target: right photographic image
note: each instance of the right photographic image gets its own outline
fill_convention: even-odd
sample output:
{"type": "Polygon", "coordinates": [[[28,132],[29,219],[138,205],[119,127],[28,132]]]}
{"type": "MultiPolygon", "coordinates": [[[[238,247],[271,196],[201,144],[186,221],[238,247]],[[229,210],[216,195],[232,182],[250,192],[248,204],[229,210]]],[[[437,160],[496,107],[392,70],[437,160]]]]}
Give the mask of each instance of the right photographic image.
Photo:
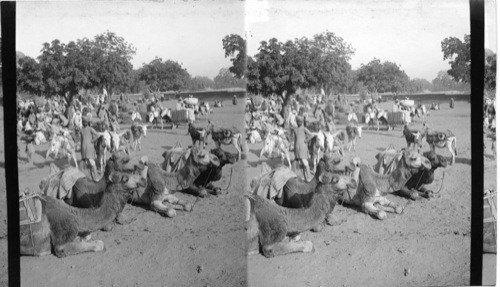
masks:
{"type": "MultiPolygon", "coordinates": [[[[246,205],[248,286],[461,286],[470,284],[471,224],[471,106],[470,1],[383,1],[375,3],[367,1],[248,1],[245,35],[231,35],[237,40],[246,41],[247,93],[245,116],[246,136],[246,205]]],[[[489,159],[496,169],[496,157],[491,147],[495,139],[495,80],[485,84],[485,109],[492,104],[492,113],[485,121],[485,143],[485,169],[489,159]]],[[[487,38],[485,58],[486,71],[496,75],[496,38],[487,38]]],[[[237,59],[232,63],[235,68],[242,64],[237,59]]],[[[495,28],[495,14],[490,25],[495,28]]],[[[492,220],[496,224],[496,208],[492,220]]]]}

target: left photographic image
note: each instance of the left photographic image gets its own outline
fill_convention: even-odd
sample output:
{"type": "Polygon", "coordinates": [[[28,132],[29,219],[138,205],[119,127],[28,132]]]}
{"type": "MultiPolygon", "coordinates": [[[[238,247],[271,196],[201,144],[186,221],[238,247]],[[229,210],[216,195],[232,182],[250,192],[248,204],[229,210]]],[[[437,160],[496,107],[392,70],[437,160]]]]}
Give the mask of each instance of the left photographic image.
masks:
{"type": "MultiPolygon", "coordinates": [[[[17,139],[18,152],[21,276],[22,286],[242,286],[246,284],[246,241],[243,193],[245,185],[244,154],[244,108],[246,82],[239,77],[234,65],[246,52],[230,35],[244,33],[244,1],[184,2],[166,1],[161,3],[119,2],[24,2],[16,4],[17,107],[17,117],[17,139]]],[[[0,237],[5,229],[0,225],[0,237]]]]}

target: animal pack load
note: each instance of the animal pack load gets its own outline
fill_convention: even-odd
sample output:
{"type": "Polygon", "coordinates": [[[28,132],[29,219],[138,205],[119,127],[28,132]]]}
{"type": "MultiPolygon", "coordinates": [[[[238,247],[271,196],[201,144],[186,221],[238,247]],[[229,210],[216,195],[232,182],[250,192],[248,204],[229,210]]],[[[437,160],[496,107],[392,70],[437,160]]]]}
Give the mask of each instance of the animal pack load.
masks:
{"type": "Polygon", "coordinates": [[[190,97],[191,98],[185,98],[184,101],[186,104],[193,105],[197,105],[199,101],[198,98],[194,98],[190,97]]]}
{"type": "Polygon", "coordinates": [[[42,217],[42,204],[40,194],[27,190],[21,194],[19,198],[19,213],[20,225],[34,224],[40,222],[42,217]]]}
{"type": "Polygon", "coordinates": [[[194,110],[188,109],[182,109],[180,110],[172,110],[171,112],[172,118],[172,122],[176,123],[174,124],[182,123],[186,123],[189,121],[193,122],[196,120],[194,112],[194,110]]]}
{"type": "Polygon", "coordinates": [[[401,100],[400,102],[402,106],[409,107],[413,107],[414,105],[414,100],[410,100],[406,99],[405,100],[401,100]]]}

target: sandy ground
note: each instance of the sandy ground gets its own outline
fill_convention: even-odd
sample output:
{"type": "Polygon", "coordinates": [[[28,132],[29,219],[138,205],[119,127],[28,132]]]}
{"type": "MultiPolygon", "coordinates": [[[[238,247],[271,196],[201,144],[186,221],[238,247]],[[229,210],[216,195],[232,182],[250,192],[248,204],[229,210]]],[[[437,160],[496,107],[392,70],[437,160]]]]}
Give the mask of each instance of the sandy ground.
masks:
{"type": "MultiPolygon", "coordinates": [[[[149,210],[149,207],[135,206],[127,206],[124,213],[137,219],[128,225],[116,225],[112,232],[94,232],[92,238],[105,241],[106,251],[101,253],[86,253],[61,259],[54,256],[36,257],[22,256],[21,261],[21,280],[23,286],[244,286],[246,281],[245,239],[243,205],[243,192],[245,184],[244,161],[240,161],[234,165],[233,177],[228,190],[218,197],[212,196],[199,200],[191,213],[179,212],[177,217],[173,219],[166,218],[149,210]]],[[[149,129],[147,137],[142,141],[143,149],[134,154],[148,156],[151,162],[159,163],[164,159],[160,156],[166,149],[173,146],[178,142],[186,147],[192,144],[185,125],[177,129],[169,130],[149,129]]],[[[34,166],[25,163],[25,154],[21,151],[19,174],[21,191],[26,187],[37,189],[41,179],[49,174],[49,165],[54,159],[45,160],[44,156],[48,146],[38,146],[34,159],[34,166]]],[[[211,118],[218,125],[224,127],[236,126],[243,132],[243,100],[238,107],[231,105],[216,109],[211,118]]],[[[231,165],[223,168],[223,178],[215,184],[224,190],[229,185],[231,165]]],[[[185,194],[177,194],[181,198],[194,202],[196,197],[185,194]]],[[[66,158],[55,162],[61,167],[67,164],[66,158]]],[[[224,150],[236,152],[233,146],[225,146],[224,150]]],[[[208,148],[216,147],[210,138],[208,148]]],[[[203,119],[198,124],[203,125],[207,121],[203,119]]]]}
{"type": "MultiPolygon", "coordinates": [[[[446,102],[441,104],[442,111],[432,111],[427,121],[436,131],[450,129],[456,135],[458,154],[455,165],[446,168],[444,184],[440,193],[430,200],[423,199],[409,203],[402,215],[390,213],[387,219],[383,221],[377,220],[361,212],[356,208],[345,206],[336,206],[335,213],[341,223],[336,226],[327,226],[322,233],[304,232],[301,239],[313,241],[315,252],[306,254],[294,254],[268,259],[261,255],[250,256],[248,260],[249,286],[425,286],[468,285],[470,270],[470,201],[471,181],[470,104],[466,102],[457,102],[454,110],[449,109],[446,102]]],[[[406,143],[402,133],[402,127],[393,131],[363,131],[362,139],[358,140],[356,152],[349,153],[348,157],[359,156],[364,163],[376,164],[375,155],[392,144],[397,148],[405,147],[406,143]]],[[[258,176],[261,168],[258,156],[263,143],[249,145],[247,177],[258,176]]],[[[443,177],[443,169],[438,169],[435,175],[435,181],[429,188],[436,191],[440,188],[443,177]]],[[[404,204],[408,201],[405,198],[388,195],[389,200],[404,204]]],[[[273,167],[280,163],[280,158],[266,161],[273,167]]],[[[438,153],[450,158],[448,150],[438,149],[438,153]]],[[[421,128],[423,124],[417,123],[412,128],[421,128]]],[[[390,103],[385,103],[383,108],[390,109],[390,103]]],[[[423,151],[430,149],[425,142],[423,151]]]]}

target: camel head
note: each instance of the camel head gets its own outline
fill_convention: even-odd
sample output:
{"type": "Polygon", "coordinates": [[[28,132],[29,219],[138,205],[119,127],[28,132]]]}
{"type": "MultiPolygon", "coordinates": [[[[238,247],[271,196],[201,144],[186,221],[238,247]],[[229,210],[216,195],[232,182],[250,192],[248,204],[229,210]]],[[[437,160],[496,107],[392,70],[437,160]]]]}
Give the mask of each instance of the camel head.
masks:
{"type": "Polygon", "coordinates": [[[344,174],[354,170],[354,165],[337,152],[329,152],[325,153],[318,165],[316,174],[317,178],[324,172],[329,172],[337,174],[344,174]]]}
{"type": "Polygon", "coordinates": [[[446,167],[448,163],[447,162],[446,158],[442,156],[437,154],[433,151],[428,151],[423,153],[423,155],[430,161],[432,168],[432,169],[436,169],[440,167],[446,167]]]}
{"type": "Polygon", "coordinates": [[[124,191],[127,191],[134,190],[140,187],[146,187],[147,183],[146,179],[140,175],[130,174],[119,172],[112,172],[108,177],[108,182],[113,185],[124,191]]]}
{"type": "Polygon", "coordinates": [[[194,162],[199,165],[206,166],[210,165],[219,166],[220,162],[219,158],[215,155],[203,149],[202,149],[195,147],[191,148],[191,156],[194,162]]]}
{"type": "Polygon", "coordinates": [[[431,163],[428,158],[424,156],[419,154],[417,151],[413,150],[403,150],[403,151],[400,156],[402,157],[401,161],[409,168],[420,169],[420,168],[431,169],[431,163]]]}
{"type": "Polygon", "coordinates": [[[144,169],[144,164],[139,157],[120,156],[118,153],[113,153],[111,157],[108,160],[106,165],[105,174],[109,175],[110,174],[115,171],[124,172],[133,172],[137,170],[141,170],[144,169]]]}
{"type": "Polygon", "coordinates": [[[235,163],[237,159],[237,155],[225,151],[221,148],[218,148],[210,150],[210,153],[213,154],[218,157],[221,166],[223,166],[226,164],[233,164],[235,163]]]}

